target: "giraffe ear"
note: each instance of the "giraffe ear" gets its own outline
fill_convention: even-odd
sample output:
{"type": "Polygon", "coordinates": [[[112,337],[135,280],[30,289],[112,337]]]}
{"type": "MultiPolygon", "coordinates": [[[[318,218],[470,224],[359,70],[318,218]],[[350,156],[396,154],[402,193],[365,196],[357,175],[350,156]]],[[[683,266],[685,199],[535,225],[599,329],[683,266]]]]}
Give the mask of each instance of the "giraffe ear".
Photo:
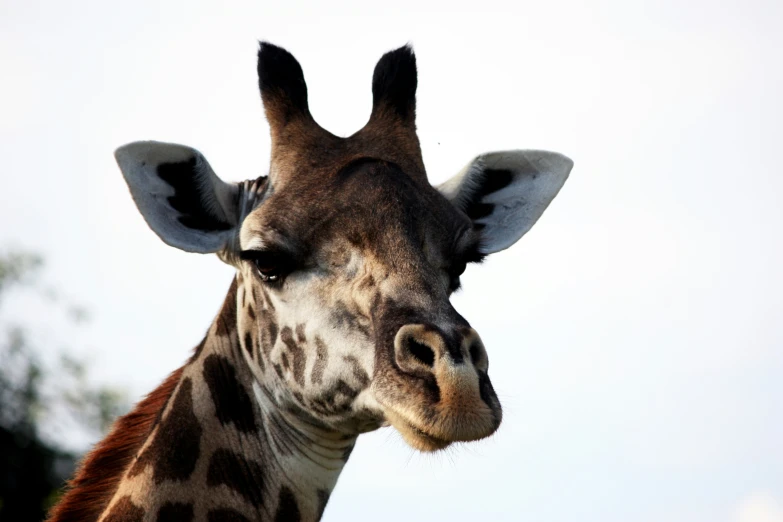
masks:
{"type": "Polygon", "coordinates": [[[570,159],[558,153],[533,150],[517,150],[482,154],[469,163],[462,171],[438,187],[439,191],[458,208],[469,216],[482,234],[481,251],[488,254],[508,248],[528,232],[557,194],[567,179],[573,165],[570,159]]]}
{"type": "Polygon", "coordinates": [[[126,144],[115,151],[115,156],[136,205],[150,227],[165,243],[188,252],[207,253],[219,252],[229,243],[236,233],[238,211],[237,207],[238,187],[220,180],[202,154],[194,149],[181,145],[149,141],[126,144]]]}

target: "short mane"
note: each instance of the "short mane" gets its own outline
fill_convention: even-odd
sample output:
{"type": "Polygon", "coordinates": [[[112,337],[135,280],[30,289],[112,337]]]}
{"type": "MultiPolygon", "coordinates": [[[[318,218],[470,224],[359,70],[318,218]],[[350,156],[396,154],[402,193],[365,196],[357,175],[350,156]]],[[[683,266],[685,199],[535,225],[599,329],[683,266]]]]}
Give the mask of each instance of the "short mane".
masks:
{"type": "Polygon", "coordinates": [[[158,421],[161,413],[180,379],[184,366],[170,374],[165,381],[138,404],[134,410],[117,420],[110,433],[87,454],[81,463],[75,476],[67,485],[67,491],[49,515],[48,522],[95,522],[102,513],[114,494],[123,474],[158,421]]]}
{"type": "MultiPolygon", "coordinates": [[[[130,465],[141,447],[159,421],[168,401],[179,382],[185,366],[197,358],[207,341],[208,334],[195,349],[193,355],[187,363],[169,375],[163,383],[148,395],[129,413],[119,418],[114,424],[110,433],[89,452],[82,461],[73,479],[68,482],[66,492],[50,513],[47,522],[96,522],[113,497],[125,471],[130,465]]],[[[236,322],[236,302],[237,282],[234,278],[217,318],[218,328],[225,329],[236,322]]]]}

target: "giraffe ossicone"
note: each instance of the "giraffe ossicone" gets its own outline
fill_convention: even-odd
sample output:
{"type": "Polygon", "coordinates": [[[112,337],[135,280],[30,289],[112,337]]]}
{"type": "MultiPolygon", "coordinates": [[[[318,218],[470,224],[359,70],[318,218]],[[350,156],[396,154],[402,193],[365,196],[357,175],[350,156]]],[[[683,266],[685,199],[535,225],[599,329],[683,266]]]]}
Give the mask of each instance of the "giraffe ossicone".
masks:
{"type": "Polygon", "coordinates": [[[52,511],[50,521],[191,521],[318,520],[359,435],[390,423],[414,449],[433,452],[457,441],[474,441],[493,434],[501,422],[501,407],[488,376],[488,355],[479,335],[449,302],[467,264],[512,245],[536,222],[567,179],[573,163],[561,154],[535,150],[495,152],[478,156],[449,181],[435,188],[428,182],[415,129],[416,64],[412,49],[406,46],[383,55],[372,76],[373,108],[368,124],[349,138],[336,137],[318,125],[309,112],[305,80],[299,63],[286,50],[262,42],[258,56],[259,85],[273,140],[269,175],[241,183],[222,182],[200,152],[185,146],[150,141],[132,143],[116,150],[116,158],[138,208],[151,229],[166,243],[189,252],[215,253],[237,271],[220,312],[190,360],[115,425],[109,435],[85,458],[60,503],[52,511]]]}

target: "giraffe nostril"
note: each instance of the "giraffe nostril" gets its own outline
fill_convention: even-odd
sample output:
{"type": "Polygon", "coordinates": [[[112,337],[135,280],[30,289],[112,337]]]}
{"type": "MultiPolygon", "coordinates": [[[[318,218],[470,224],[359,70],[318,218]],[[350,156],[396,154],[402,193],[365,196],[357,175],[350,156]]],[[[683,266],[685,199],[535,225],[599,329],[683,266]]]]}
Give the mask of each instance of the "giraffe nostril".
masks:
{"type": "Polygon", "coordinates": [[[400,370],[418,377],[434,372],[436,363],[441,357],[445,350],[443,338],[433,327],[421,324],[410,324],[402,326],[398,331],[394,343],[395,359],[400,370]]]}
{"type": "Polygon", "coordinates": [[[411,355],[417,360],[429,368],[433,367],[435,359],[435,354],[432,348],[424,344],[412,339],[408,339],[408,349],[411,355]]]}

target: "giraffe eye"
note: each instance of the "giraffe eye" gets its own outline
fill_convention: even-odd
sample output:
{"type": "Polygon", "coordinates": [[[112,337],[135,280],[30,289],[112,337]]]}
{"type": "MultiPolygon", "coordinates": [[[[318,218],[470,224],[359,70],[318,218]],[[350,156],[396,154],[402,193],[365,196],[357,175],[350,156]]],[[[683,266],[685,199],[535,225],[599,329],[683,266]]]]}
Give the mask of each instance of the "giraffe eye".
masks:
{"type": "Polygon", "coordinates": [[[280,280],[280,273],[278,267],[264,262],[263,260],[255,259],[253,262],[255,266],[259,276],[263,282],[274,282],[280,280]]]}
{"type": "Polygon", "coordinates": [[[270,283],[276,283],[281,281],[292,269],[292,264],[288,256],[279,252],[271,251],[263,251],[250,250],[241,252],[240,257],[253,265],[259,277],[263,282],[270,283]]]}

